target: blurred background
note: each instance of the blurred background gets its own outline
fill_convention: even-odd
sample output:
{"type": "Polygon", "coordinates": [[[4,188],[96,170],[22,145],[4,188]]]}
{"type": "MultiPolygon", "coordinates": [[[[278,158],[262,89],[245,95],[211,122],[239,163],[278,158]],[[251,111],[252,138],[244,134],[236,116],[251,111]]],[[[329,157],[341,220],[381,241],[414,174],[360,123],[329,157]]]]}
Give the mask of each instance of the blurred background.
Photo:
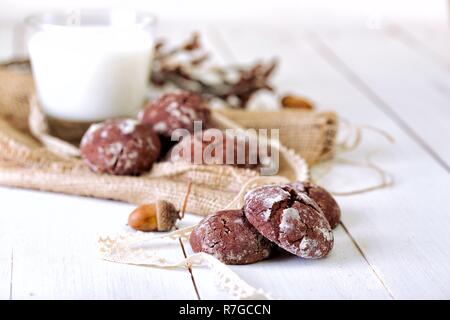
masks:
{"type": "Polygon", "coordinates": [[[275,0],[244,1],[240,0],[214,1],[202,0],[183,1],[175,0],[156,1],[152,0],[131,0],[125,1],[91,0],[0,0],[0,59],[23,54],[22,45],[18,39],[21,32],[21,23],[26,16],[32,13],[55,9],[102,7],[120,7],[137,8],[155,13],[162,22],[194,23],[212,23],[216,24],[234,22],[242,26],[248,25],[259,24],[274,26],[288,26],[310,28],[327,28],[337,26],[342,27],[347,25],[371,28],[380,28],[386,23],[393,21],[399,23],[405,23],[423,25],[430,24],[449,25],[449,15],[448,0],[435,0],[431,1],[419,0],[398,0],[394,1],[384,0],[342,0],[338,1],[326,0],[275,0]]]}

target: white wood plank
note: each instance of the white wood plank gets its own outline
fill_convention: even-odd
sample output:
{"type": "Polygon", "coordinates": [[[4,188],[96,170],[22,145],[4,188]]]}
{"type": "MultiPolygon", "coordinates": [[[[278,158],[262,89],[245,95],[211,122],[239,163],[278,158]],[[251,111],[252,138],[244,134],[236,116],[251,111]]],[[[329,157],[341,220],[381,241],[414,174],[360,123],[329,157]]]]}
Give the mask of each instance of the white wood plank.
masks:
{"type": "MultiPolygon", "coordinates": [[[[14,237],[14,263],[12,299],[41,299],[45,298],[86,299],[197,299],[190,275],[187,271],[175,271],[115,264],[99,260],[97,256],[97,247],[96,242],[98,234],[130,230],[125,226],[129,212],[134,207],[121,203],[4,188],[0,188],[0,198],[7,198],[0,213],[0,222],[2,218],[10,224],[0,224],[0,235],[2,240],[14,237]],[[10,214],[13,208],[15,215],[10,214]]],[[[3,245],[0,252],[0,261],[9,267],[0,269],[0,296],[10,298],[10,268],[12,245],[11,239],[11,246],[3,245]]],[[[10,57],[12,34],[11,28],[2,33],[2,45],[4,55],[10,57]]],[[[183,259],[181,247],[177,244],[171,248],[167,248],[166,253],[177,259],[183,259]]]]}
{"type": "MultiPolygon", "coordinates": [[[[367,271],[367,264],[361,261],[361,257],[357,253],[353,244],[343,228],[339,227],[335,233],[335,249],[330,256],[325,259],[310,261],[287,254],[277,255],[271,259],[250,265],[238,266],[229,266],[233,271],[248,283],[258,289],[262,289],[276,299],[390,299],[391,297],[372,273],[367,271]]],[[[199,290],[201,299],[229,299],[234,298],[226,292],[215,285],[216,280],[208,269],[202,268],[194,268],[193,272],[197,286],[199,290]]],[[[202,218],[190,215],[186,217],[183,224],[190,225],[198,223],[202,218]]],[[[193,253],[187,240],[185,246],[189,255],[193,253]]]]}
{"type": "MultiPolygon", "coordinates": [[[[354,245],[342,228],[338,227],[335,233],[335,247],[329,257],[319,260],[306,260],[287,254],[276,256],[268,260],[249,265],[237,266],[229,266],[232,270],[249,284],[270,294],[275,299],[390,299],[389,293],[384,289],[377,278],[368,270],[367,265],[356,252],[354,245]]],[[[211,285],[215,281],[208,269],[194,269],[193,274],[202,299],[229,299],[233,297],[211,285]]]]}
{"type": "Polygon", "coordinates": [[[261,286],[273,294],[274,298],[303,300],[310,299],[391,299],[390,295],[380,284],[379,280],[371,273],[366,264],[357,253],[353,244],[342,228],[338,227],[334,232],[335,246],[331,254],[327,258],[319,260],[307,260],[289,255],[285,255],[256,264],[250,268],[243,266],[232,267],[236,272],[251,283],[261,283],[263,277],[265,280],[261,286]]]}
{"type": "MultiPolygon", "coordinates": [[[[319,263],[306,262],[294,257],[286,257],[278,258],[262,263],[246,266],[232,267],[241,277],[255,287],[264,289],[270,293],[276,298],[300,299],[313,298],[352,298],[356,297],[365,298],[390,298],[389,294],[371,272],[369,267],[359,254],[347,235],[340,228],[336,236],[336,244],[343,242],[342,250],[319,263]],[[331,287],[325,283],[331,280],[339,279],[336,285],[331,287]],[[301,286],[290,286],[291,282],[303,284],[301,286]],[[352,290],[342,290],[348,288],[352,286],[352,290]],[[346,257],[353,257],[346,261],[346,257]],[[311,277],[312,272],[316,275],[311,277]]],[[[214,280],[208,269],[196,268],[193,273],[201,299],[227,299],[231,298],[226,292],[219,290],[213,285],[214,280]]],[[[206,46],[218,62],[233,62],[222,49],[210,27],[198,25],[193,25],[191,29],[200,30],[206,46]]],[[[177,34],[186,34],[186,30],[174,30],[174,26],[165,26],[165,30],[173,37],[177,34]]],[[[193,217],[187,217],[188,221],[194,223],[201,219],[193,217]]],[[[188,243],[184,246],[191,252],[188,243]]]]}
{"type": "MultiPolygon", "coordinates": [[[[253,286],[262,288],[270,293],[276,298],[300,299],[313,298],[352,298],[356,297],[365,298],[390,298],[389,294],[371,271],[369,267],[342,229],[338,229],[336,233],[336,249],[329,258],[314,262],[306,261],[293,257],[278,257],[268,261],[246,266],[237,266],[232,268],[253,286]],[[297,283],[302,285],[291,285],[297,283]]],[[[202,298],[208,299],[223,298],[223,293],[211,290],[211,279],[204,270],[194,270],[195,279],[202,298]]],[[[248,46],[240,45],[235,50],[240,53],[244,52],[251,55],[261,57],[261,52],[255,44],[254,34],[245,32],[239,38],[242,42],[246,42],[248,46]]],[[[217,40],[214,34],[209,33],[210,43],[215,44],[217,52],[217,40]]],[[[234,49],[234,38],[227,39],[234,49]]],[[[222,51],[222,56],[226,56],[226,52],[222,51]]]]}
{"type": "Polygon", "coordinates": [[[418,141],[436,157],[449,172],[450,170],[450,149],[446,147],[450,133],[449,121],[450,117],[450,72],[437,64],[431,59],[424,56],[400,42],[380,32],[361,31],[356,33],[321,33],[321,39],[325,42],[327,47],[325,51],[330,50],[341,58],[343,72],[347,72],[346,68],[357,74],[358,79],[353,79],[355,83],[362,79],[365,86],[359,82],[360,89],[364,90],[390,117],[394,119],[418,141]]]}
{"type": "MultiPolygon", "coordinates": [[[[0,278],[0,300],[9,299],[10,297],[11,281],[12,259],[13,257],[11,236],[12,224],[10,219],[0,213],[0,278]]],[[[4,211],[3,207],[1,207],[0,212],[4,211]]],[[[2,196],[0,199],[4,200],[2,196]]]]}
{"type": "MultiPolygon", "coordinates": [[[[192,32],[200,32],[202,46],[211,54],[212,63],[223,64],[227,60],[222,51],[218,49],[217,45],[214,40],[210,35],[211,26],[210,24],[200,23],[193,21],[185,22],[181,25],[173,22],[166,23],[162,22],[158,27],[157,36],[169,40],[168,44],[169,46],[179,44],[189,38],[192,32]]],[[[198,291],[200,299],[232,299],[232,296],[218,287],[212,274],[207,268],[193,268],[192,272],[198,291]]],[[[183,220],[179,224],[180,227],[193,225],[199,222],[203,218],[201,217],[187,214],[183,220]]],[[[193,254],[188,241],[185,241],[184,244],[187,254],[193,254]]]]}
{"type": "MultiPolygon", "coordinates": [[[[343,211],[343,221],[361,248],[375,272],[395,298],[450,298],[449,263],[450,253],[447,249],[450,244],[450,235],[447,231],[450,225],[446,208],[450,205],[448,194],[450,183],[446,170],[427,152],[366,96],[351,84],[341,70],[333,65],[333,61],[325,60],[320,51],[298,35],[297,30],[283,31],[270,28],[254,30],[246,30],[222,27],[222,32],[234,55],[240,60],[250,60],[256,56],[277,54],[281,59],[282,64],[275,82],[279,87],[306,95],[316,100],[321,108],[334,109],[342,116],[356,123],[367,123],[385,130],[392,134],[397,142],[392,146],[385,145],[380,137],[368,134],[364,136],[363,145],[354,153],[350,155],[355,160],[365,156],[369,151],[380,150],[374,160],[385,169],[394,175],[395,185],[391,188],[349,197],[337,197],[343,211]]],[[[336,277],[329,279],[325,276],[327,289],[332,282],[337,287],[339,282],[336,277]]],[[[352,283],[339,288],[350,295],[354,287],[352,283]]],[[[339,250],[349,250],[340,246],[339,239],[332,255],[339,255],[339,250]]],[[[360,42],[353,41],[353,48],[363,47],[368,42],[364,41],[360,42]]],[[[379,66],[378,76],[385,78],[383,70],[387,66],[379,66]]],[[[354,59],[362,62],[367,50],[361,50],[361,56],[354,59]]],[[[360,270],[355,277],[365,274],[364,270],[360,270]]],[[[342,175],[335,178],[335,183],[342,179],[342,175]]],[[[367,59],[366,63],[374,65],[374,61],[367,59]]],[[[405,91],[398,91],[399,96],[405,95],[405,91]]],[[[397,61],[400,57],[391,57],[397,61]]],[[[382,82],[378,79],[373,82],[382,82]]]]}
{"type": "MultiPolygon", "coordinates": [[[[97,238],[100,233],[112,233],[127,230],[126,224],[128,215],[133,206],[110,201],[104,201],[21,190],[0,188],[2,203],[0,219],[9,221],[11,227],[2,231],[13,235],[14,247],[14,256],[12,298],[17,299],[196,299],[194,288],[188,272],[184,270],[175,271],[115,264],[100,260],[97,251],[97,238]]],[[[166,249],[166,254],[177,259],[184,258],[178,244],[166,249]]]]}
{"type": "Polygon", "coordinates": [[[403,23],[388,26],[387,32],[398,38],[412,48],[427,57],[434,60],[439,65],[448,70],[450,70],[450,29],[448,25],[434,24],[414,24],[405,22],[403,23]]]}
{"type": "MultiPolygon", "coordinates": [[[[230,299],[235,298],[224,290],[219,288],[217,284],[217,279],[215,279],[212,273],[209,269],[201,267],[195,267],[192,269],[192,273],[197,288],[199,296],[201,300],[216,299],[223,300],[230,299]]],[[[201,221],[204,218],[191,214],[187,214],[182,221],[178,223],[179,227],[185,227],[194,225],[201,221]]],[[[185,248],[187,256],[194,253],[190,246],[189,241],[182,241],[185,248]]]]}
{"type": "MultiPolygon", "coordinates": [[[[259,29],[252,31],[237,28],[224,33],[234,52],[239,53],[238,60],[271,55],[278,52],[283,64],[277,80],[280,87],[309,95],[323,105],[334,106],[346,117],[359,122],[367,122],[386,129],[397,138],[398,144],[391,148],[384,147],[376,137],[365,137],[367,142],[354,157],[358,157],[373,147],[382,148],[385,154],[375,159],[396,175],[397,183],[394,188],[365,195],[338,199],[344,210],[344,222],[361,247],[377,273],[396,297],[449,297],[448,266],[449,253],[447,249],[450,242],[446,234],[449,224],[442,209],[449,205],[444,193],[449,187],[447,176],[441,167],[393,122],[389,119],[370,101],[347,82],[345,77],[331,67],[300,39],[283,31],[259,29]],[[417,198],[418,186],[424,196],[417,198]],[[416,172],[427,172],[426,177],[416,172]],[[440,203],[439,207],[429,203],[440,203]]],[[[196,298],[188,273],[118,265],[96,260],[94,249],[96,235],[100,230],[113,231],[124,225],[131,206],[110,202],[1,188],[0,199],[7,199],[0,213],[0,222],[13,220],[15,233],[13,287],[13,298],[54,297],[75,298],[196,298]],[[9,213],[13,209],[16,213],[12,219],[9,213]]],[[[343,298],[389,298],[388,294],[369,267],[363,260],[341,228],[336,231],[336,246],[332,255],[327,259],[311,262],[300,261],[294,258],[278,259],[258,264],[232,268],[250,283],[273,293],[275,298],[308,298],[312,297],[343,298]]],[[[195,269],[193,273],[202,298],[230,298],[226,294],[217,290],[210,280],[208,270],[195,269]]],[[[0,297],[5,290],[2,275],[0,269],[0,297]]],[[[9,250],[0,254],[0,260],[3,266],[2,254],[8,260],[9,250]]],[[[4,227],[0,224],[0,238],[4,227]]]]}

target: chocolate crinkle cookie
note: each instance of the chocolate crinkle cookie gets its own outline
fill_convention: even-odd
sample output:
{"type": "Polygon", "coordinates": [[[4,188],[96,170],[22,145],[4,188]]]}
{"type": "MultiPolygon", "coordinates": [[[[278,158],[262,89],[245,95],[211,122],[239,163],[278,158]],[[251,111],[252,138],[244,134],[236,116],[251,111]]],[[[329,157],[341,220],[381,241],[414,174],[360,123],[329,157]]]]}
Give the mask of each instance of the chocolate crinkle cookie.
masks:
{"type": "Polygon", "coordinates": [[[101,173],[107,173],[117,175],[138,175],[149,170],[159,154],[161,148],[159,139],[157,135],[150,126],[138,123],[137,121],[130,119],[123,119],[121,120],[110,120],[97,124],[92,125],[85,134],[82,139],[80,147],[81,154],[85,162],[93,171],[101,173]]]}
{"type": "Polygon", "coordinates": [[[237,132],[232,134],[221,130],[212,128],[185,137],[170,150],[165,157],[167,161],[175,162],[182,161],[193,164],[206,164],[231,165],[243,168],[255,169],[259,167],[260,161],[258,151],[258,142],[256,139],[237,132]]]}
{"type": "Polygon", "coordinates": [[[332,248],[334,240],[332,231],[328,222],[317,203],[313,200],[304,192],[299,192],[290,185],[270,185],[256,188],[250,191],[245,195],[244,206],[244,211],[248,220],[263,236],[272,241],[285,250],[303,258],[321,258],[326,256],[332,248]]]}
{"type": "Polygon", "coordinates": [[[188,130],[191,134],[194,129],[194,121],[202,121],[204,127],[208,127],[210,120],[210,113],[206,103],[200,95],[185,91],[175,93],[168,93],[155,100],[147,105],[140,114],[139,118],[141,122],[151,125],[158,134],[167,139],[170,139],[172,134],[175,129],[182,128],[188,130]]]}
{"type": "Polygon", "coordinates": [[[226,211],[220,211],[210,215],[202,220],[191,233],[189,241],[194,252],[204,252],[212,255],[226,264],[248,264],[263,260],[270,256],[272,244],[261,235],[258,232],[247,220],[242,210],[228,210],[226,211]]]}
{"type": "Polygon", "coordinates": [[[341,215],[341,211],[339,206],[336,201],[333,197],[328,191],[321,187],[317,185],[313,184],[309,182],[295,182],[290,184],[288,184],[298,192],[304,192],[318,204],[328,221],[333,230],[339,223],[341,215]]]}

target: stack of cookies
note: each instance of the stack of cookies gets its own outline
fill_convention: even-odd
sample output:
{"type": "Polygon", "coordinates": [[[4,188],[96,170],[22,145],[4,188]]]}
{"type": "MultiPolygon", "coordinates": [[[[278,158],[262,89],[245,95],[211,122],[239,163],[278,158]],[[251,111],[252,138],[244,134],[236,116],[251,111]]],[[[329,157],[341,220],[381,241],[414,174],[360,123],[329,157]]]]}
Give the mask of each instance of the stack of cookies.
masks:
{"type": "Polygon", "coordinates": [[[190,243],[194,252],[204,252],[213,255],[226,264],[247,264],[256,262],[270,257],[274,248],[278,248],[300,257],[310,259],[324,258],[332,249],[334,240],[332,230],[338,225],[341,213],[338,205],[332,196],[323,188],[306,182],[296,182],[291,184],[281,185],[270,185],[259,187],[248,192],[245,197],[243,209],[237,210],[220,211],[210,215],[202,220],[191,233],[190,243]]]}

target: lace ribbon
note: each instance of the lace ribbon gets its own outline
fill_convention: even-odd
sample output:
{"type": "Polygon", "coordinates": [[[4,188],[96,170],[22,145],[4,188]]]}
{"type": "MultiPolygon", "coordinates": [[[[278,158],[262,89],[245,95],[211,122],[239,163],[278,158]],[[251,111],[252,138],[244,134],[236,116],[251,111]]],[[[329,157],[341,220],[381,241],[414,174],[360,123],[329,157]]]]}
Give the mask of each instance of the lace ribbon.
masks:
{"type": "Polygon", "coordinates": [[[271,299],[270,295],[262,290],[254,288],[243,280],[227,266],[212,256],[204,253],[197,253],[178,261],[172,261],[160,255],[157,249],[158,241],[164,239],[174,241],[181,239],[186,240],[195,226],[184,228],[159,236],[155,236],[141,232],[121,234],[113,236],[100,237],[98,241],[100,254],[102,259],[113,262],[132,265],[156,267],[166,269],[186,269],[194,267],[206,266],[212,273],[218,286],[225,290],[237,299],[271,299]]]}

